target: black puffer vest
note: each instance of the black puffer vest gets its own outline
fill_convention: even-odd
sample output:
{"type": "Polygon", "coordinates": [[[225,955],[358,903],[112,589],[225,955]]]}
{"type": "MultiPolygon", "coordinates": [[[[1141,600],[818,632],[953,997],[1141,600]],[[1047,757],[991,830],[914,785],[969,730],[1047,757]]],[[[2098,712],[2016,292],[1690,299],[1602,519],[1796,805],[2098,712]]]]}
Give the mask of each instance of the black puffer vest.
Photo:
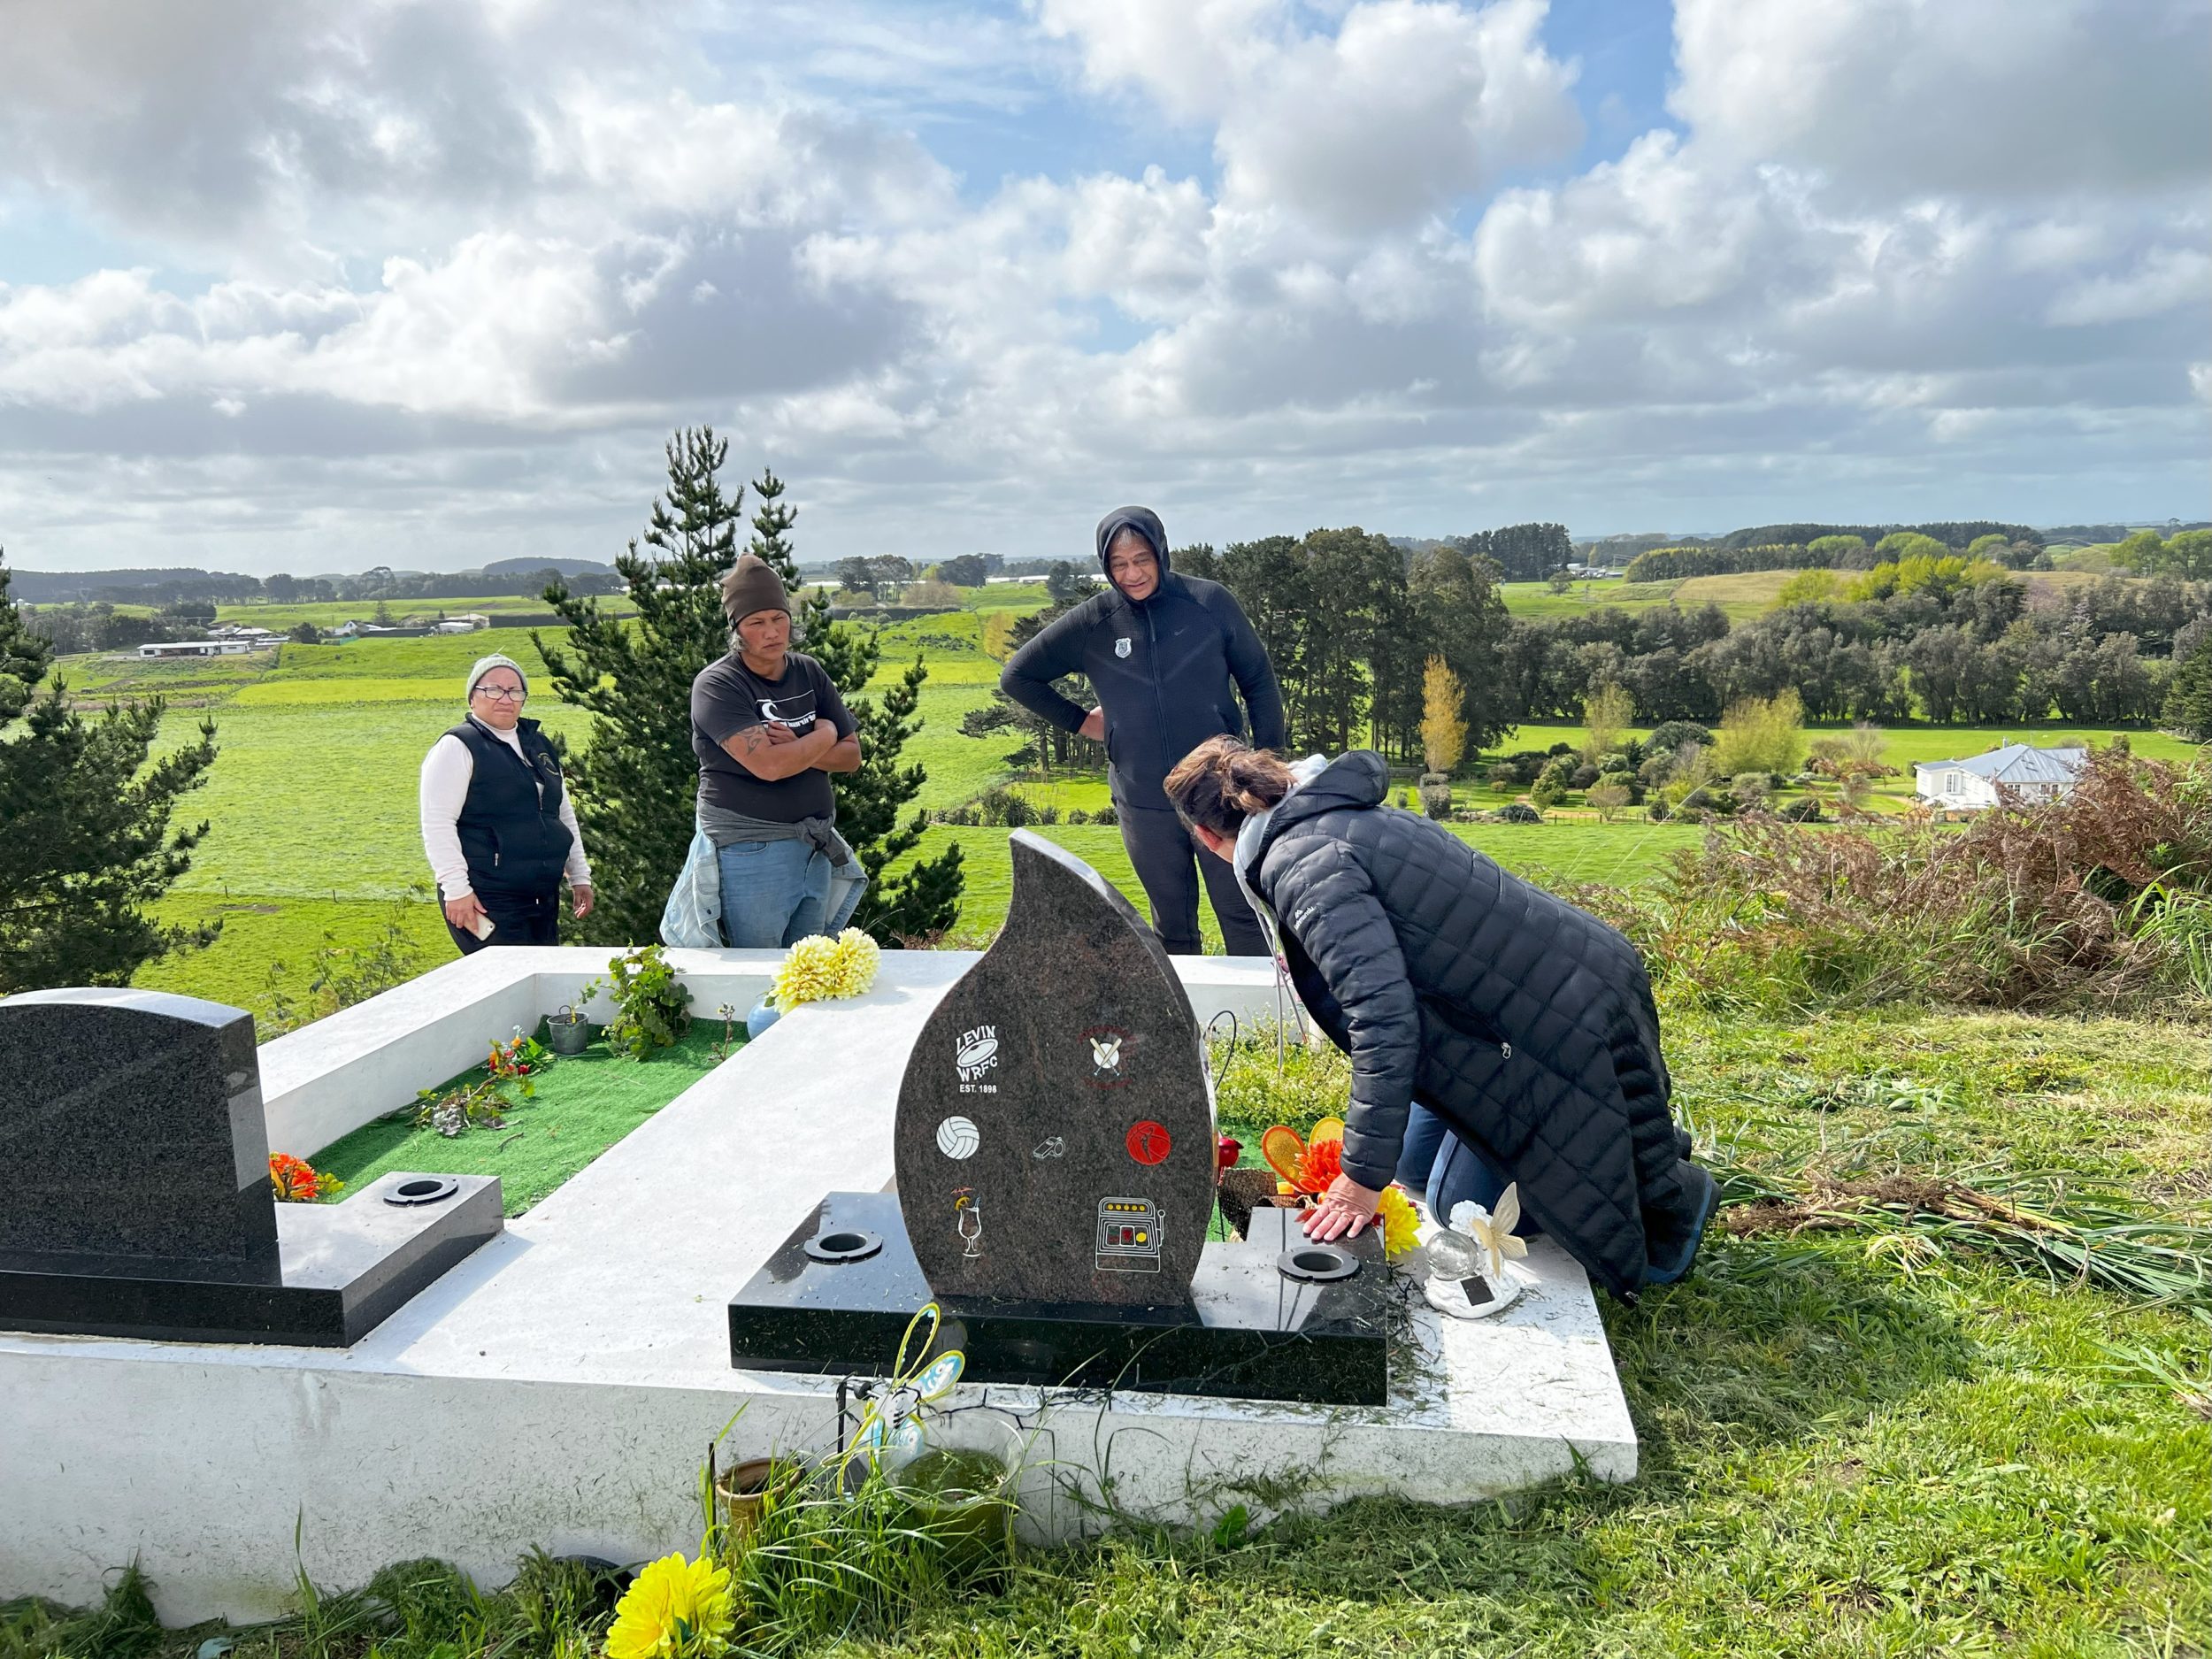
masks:
{"type": "Polygon", "coordinates": [[[474,892],[538,899],[557,893],[573,837],[559,816],[564,784],[557,755],[535,720],[523,718],[516,728],[526,763],[503,740],[470,718],[449,731],[470,749],[473,763],[472,780],[456,826],[474,892]]]}

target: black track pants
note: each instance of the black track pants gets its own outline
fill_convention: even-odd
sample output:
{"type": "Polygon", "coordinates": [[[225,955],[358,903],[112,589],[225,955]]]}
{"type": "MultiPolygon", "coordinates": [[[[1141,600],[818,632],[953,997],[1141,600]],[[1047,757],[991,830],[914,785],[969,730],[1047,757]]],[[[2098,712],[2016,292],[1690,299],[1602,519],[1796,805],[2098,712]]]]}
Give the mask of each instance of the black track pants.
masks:
{"type": "Polygon", "coordinates": [[[1199,955],[1202,948],[1198,922],[1199,874],[1201,871],[1229,956],[1267,956],[1263,931],[1228,863],[1201,849],[1173,810],[1129,808],[1117,804],[1122,839],[1149,903],[1154,926],[1169,953],[1199,955]]]}

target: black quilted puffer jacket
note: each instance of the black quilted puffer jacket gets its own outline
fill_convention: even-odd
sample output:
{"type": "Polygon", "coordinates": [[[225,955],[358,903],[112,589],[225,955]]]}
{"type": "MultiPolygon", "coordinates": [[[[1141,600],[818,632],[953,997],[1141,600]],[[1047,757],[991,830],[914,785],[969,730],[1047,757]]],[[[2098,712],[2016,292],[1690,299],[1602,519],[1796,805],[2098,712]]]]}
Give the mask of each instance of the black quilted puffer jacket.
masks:
{"type": "Polygon", "coordinates": [[[1379,755],[1356,750],[1340,757],[1277,807],[1244,873],[1277,917],[1284,952],[1302,1001],[1352,1063],[1353,1086],[1342,1164],[1355,1181],[1379,1189],[1394,1178],[1410,1101],[1421,1101],[1517,1183],[1525,1210],[1616,1295],[1632,1299],[1652,1263],[1683,1253],[1710,1194],[1709,1177],[1686,1162],[1690,1139],[1675,1126],[1650,982],[1636,949],[1606,924],[1508,873],[1437,824],[1384,804],[1389,776],[1379,755]]]}

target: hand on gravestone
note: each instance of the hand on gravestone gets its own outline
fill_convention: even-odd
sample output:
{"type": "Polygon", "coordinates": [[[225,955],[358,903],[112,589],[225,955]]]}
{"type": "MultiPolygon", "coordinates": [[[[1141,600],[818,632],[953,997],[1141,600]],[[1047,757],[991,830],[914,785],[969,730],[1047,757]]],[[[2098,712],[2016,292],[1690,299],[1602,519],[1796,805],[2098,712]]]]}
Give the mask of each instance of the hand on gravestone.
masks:
{"type": "Polygon", "coordinates": [[[1380,1191],[1365,1187],[1340,1173],[1331,1184],[1317,1206],[1304,1212],[1300,1219],[1307,1237],[1318,1241],[1330,1241],[1340,1237],[1357,1237],[1373,1219],[1381,1198],[1380,1191]]]}

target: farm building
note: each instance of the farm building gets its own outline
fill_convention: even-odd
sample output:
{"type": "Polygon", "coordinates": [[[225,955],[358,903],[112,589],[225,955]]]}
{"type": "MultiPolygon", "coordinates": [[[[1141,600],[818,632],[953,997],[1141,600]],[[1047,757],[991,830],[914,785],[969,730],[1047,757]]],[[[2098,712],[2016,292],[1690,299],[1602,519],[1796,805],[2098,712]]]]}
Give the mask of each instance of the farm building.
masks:
{"type": "Polygon", "coordinates": [[[137,656],[146,659],[244,655],[260,648],[262,643],[248,638],[230,638],[149,642],[137,647],[137,656]]]}
{"type": "Polygon", "coordinates": [[[2008,742],[1982,755],[1968,758],[1916,763],[1916,793],[1921,803],[1940,810],[1977,810],[1998,804],[2000,788],[2024,800],[2054,799],[2069,792],[2086,757],[2086,750],[2078,748],[2045,749],[2008,742]]]}

